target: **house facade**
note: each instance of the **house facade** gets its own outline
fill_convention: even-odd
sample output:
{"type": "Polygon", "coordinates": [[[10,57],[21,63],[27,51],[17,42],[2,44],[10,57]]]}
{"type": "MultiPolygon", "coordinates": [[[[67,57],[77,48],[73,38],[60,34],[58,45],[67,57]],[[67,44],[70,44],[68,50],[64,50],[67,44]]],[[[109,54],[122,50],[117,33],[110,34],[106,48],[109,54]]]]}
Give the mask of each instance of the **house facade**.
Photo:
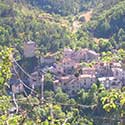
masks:
{"type": "Polygon", "coordinates": [[[73,76],[75,75],[71,75],[67,76],[60,77],[56,80],[55,80],[54,84],[54,88],[57,89],[59,87],[60,87],[67,93],[71,95],[72,95],[80,89],[82,88],[88,90],[86,89],[90,89],[93,83],[96,83],[96,77],[91,75],[81,75],[78,77],[73,76]]]}
{"type": "Polygon", "coordinates": [[[98,78],[99,82],[103,84],[104,85],[106,89],[120,88],[122,87],[122,81],[118,79],[115,77],[100,77],[102,78],[98,78]]]}
{"type": "Polygon", "coordinates": [[[75,50],[65,48],[64,51],[63,56],[64,54],[64,57],[73,59],[73,60],[77,62],[84,61],[88,62],[89,61],[90,62],[94,60],[97,61],[99,57],[99,54],[94,51],[87,49],[87,48],[76,51],[73,51],[75,50]]]}
{"type": "Polygon", "coordinates": [[[19,79],[18,78],[14,73],[11,78],[8,82],[10,86],[11,90],[14,94],[16,94],[24,92],[24,86],[21,80],[19,79]]]}

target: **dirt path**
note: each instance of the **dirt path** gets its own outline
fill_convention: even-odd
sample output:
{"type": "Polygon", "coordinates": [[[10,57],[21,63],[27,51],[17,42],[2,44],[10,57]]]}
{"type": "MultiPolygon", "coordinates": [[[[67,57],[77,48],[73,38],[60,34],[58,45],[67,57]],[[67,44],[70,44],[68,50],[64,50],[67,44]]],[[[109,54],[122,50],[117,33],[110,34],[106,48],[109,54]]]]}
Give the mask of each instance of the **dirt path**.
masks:
{"type": "Polygon", "coordinates": [[[71,28],[71,30],[73,33],[77,32],[80,27],[81,27],[83,23],[86,23],[90,21],[92,17],[93,10],[89,10],[91,11],[83,12],[81,13],[74,18],[71,28]],[[79,17],[80,18],[83,17],[84,17],[85,21],[83,22],[79,21],[79,17]],[[76,17],[77,17],[77,18],[76,19],[76,17]]]}
{"type": "Polygon", "coordinates": [[[80,17],[84,17],[85,18],[85,22],[89,22],[91,20],[92,16],[93,10],[89,10],[91,11],[87,11],[86,13],[82,13],[81,12],[80,17]]]}
{"type": "Polygon", "coordinates": [[[79,21],[75,20],[72,25],[72,29],[71,29],[73,33],[77,32],[80,27],[81,27],[81,23],[79,21]]]}
{"type": "Polygon", "coordinates": [[[96,38],[94,37],[93,39],[96,44],[99,44],[100,38],[96,38]]]}

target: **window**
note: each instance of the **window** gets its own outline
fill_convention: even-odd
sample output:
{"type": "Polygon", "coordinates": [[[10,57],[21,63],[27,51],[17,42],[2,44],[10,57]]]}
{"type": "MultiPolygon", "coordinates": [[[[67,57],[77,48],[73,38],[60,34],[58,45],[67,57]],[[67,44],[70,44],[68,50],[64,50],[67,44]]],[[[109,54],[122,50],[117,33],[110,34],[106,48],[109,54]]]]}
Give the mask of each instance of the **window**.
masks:
{"type": "Polygon", "coordinates": [[[64,86],[66,86],[66,83],[64,83],[64,86]]]}
{"type": "Polygon", "coordinates": [[[34,82],[38,81],[34,79],[32,81],[34,82]]]}
{"type": "Polygon", "coordinates": [[[84,81],[84,85],[86,86],[86,78],[84,81]]]}
{"type": "Polygon", "coordinates": [[[86,83],[86,79],[85,78],[84,83],[86,83]]]}
{"type": "Polygon", "coordinates": [[[73,90],[72,92],[73,96],[75,94],[75,90],[73,90]]]}
{"type": "Polygon", "coordinates": [[[118,71],[116,71],[116,75],[118,76],[118,71]]]}

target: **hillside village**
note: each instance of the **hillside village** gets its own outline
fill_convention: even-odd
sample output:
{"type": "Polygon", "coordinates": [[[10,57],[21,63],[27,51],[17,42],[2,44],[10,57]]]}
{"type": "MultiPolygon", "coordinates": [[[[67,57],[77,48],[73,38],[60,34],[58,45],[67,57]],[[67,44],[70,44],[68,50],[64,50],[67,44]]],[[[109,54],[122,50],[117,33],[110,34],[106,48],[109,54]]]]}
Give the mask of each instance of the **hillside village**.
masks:
{"type": "Polygon", "coordinates": [[[16,94],[17,93],[21,93],[23,92],[25,88],[25,84],[33,89],[42,85],[44,85],[44,75],[48,72],[52,74],[53,78],[53,87],[55,91],[58,87],[61,87],[65,92],[71,96],[73,96],[79,89],[83,88],[86,90],[90,89],[93,84],[98,84],[100,83],[104,85],[106,89],[119,88],[120,88],[125,85],[125,70],[124,68],[125,62],[118,62],[114,61],[110,62],[104,62],[100,61],[101,55],[92,50],[85,48],[78,50],[74,50],[69,48],[65,48],[62,52],[62,56],[58,59],[57,60],[55,54],[48,54],[45,58],[44,56],[40,56],[39,61],[35,56],[35,50],[37,49],[37,45],[33,41],[29,41],[25,43],[24,44],[24,58],[29,60],[32,64],[30,68],[30,72],[24,68],[24,70],[21,66],[21,65],[20,61],[14,61],[13,64],[15,68],[12,68],[12,72],[13,74],[10,80],[9,79],[9,83],[11,87],[11,91],[16,94]],[[19,73],[20,75],[24,79],[21,79],[18,75],[19,73]],[[86,65],[89,64],[92,63],[92,65],[86,65]]]}
{"type": "Polygon", "coordinates": [[[125,0],[0,0],[0,125],[125,125],[125,0]]]}

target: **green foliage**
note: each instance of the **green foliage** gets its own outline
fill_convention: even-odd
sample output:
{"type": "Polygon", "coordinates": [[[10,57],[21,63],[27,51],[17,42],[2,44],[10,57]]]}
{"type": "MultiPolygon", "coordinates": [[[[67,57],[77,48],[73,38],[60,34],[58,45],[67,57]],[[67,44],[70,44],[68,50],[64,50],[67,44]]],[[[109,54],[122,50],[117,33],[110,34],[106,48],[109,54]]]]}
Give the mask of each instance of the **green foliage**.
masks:
{"type": "Polygon", "coordinates": [[[10,97],[5,96],[1,96],[0,99],[0,109],[3,113],[7,113],[7,111],[10,107],[10,97]]]}
{"type": "Polygon", "coordinates": [[[125,11],[124,4],[125,6],[125,1],[111,0],[107,1],[105,3],[105,1],[103,2],[107,5],[102,4],[103,6],[103,8],[101,5],[99,9],[98,6],[95,10],[97,9],[97,12],[95,11],[92,19],[87,25],[88,32],[89,30],[95,37],[100,38],[105,38],[110,39],[107,43],[107,44],[105,47],[102,43],[100,50],[101,49],[100,51],[108,50],[112,48],[116,48],[117,49],[122,47],[123,48],[124,48],[125,34],[124,29],[125,31],[124,22],[124,15],[125,11]],[[108,3],[108,1],[109,2],[109,6],[108,3]],[[102,9],[100,8],[102,7],[102,9]]]}
{"type": "Polygon", "coordinates": [[[119,93],[117,92],[115,91],[117,90],[113,90],[109,92],[108,95],[107,94],[104,98],[103,96],[101,100],[103,105],[104,105],[103,108],[108,112],[109,112],[113,109],[117,110],[118,106],[117,107],[116,101],[117,101],[119,97],[119,93]]]}
{"type": "Polygon", "coordinates": [[[44,51],[45,53],[49,51],[54,52],[66,46],[70,43],[71,39],[69,33],[69,31],[64,27],[60,25],[61,20],[59,16],[52,16],[47,14],[42,11],[37,9],[38,8],[34,9],[33,7],[29,8],[27,4],[24,6],[23,7],[21,3],[16,3],[13,1],[11,1],[12,5],[11,7],[11,4],[6,5],[7,3],[7,1],[1,1],[0,4],[1,10],[2,15],[0,15],[1,19],[0,20],[0,45],[6,45],[17,46],[20,48],[22,48],[23,42],[27,40],[31,39],[38,43],[39,46],[43,53],[44,51]],[[8,9],[12,11],[7,12],[5,12],[9,10],[8,9]]]}
{"type": "Polygon", "coordinates": [[[0,125],[4,125],[7,124],[12,125],[16,125],[14,124],[18,125],[19,121],[21,117],[22,116],[16,116],[16,115],[12,117],[8,117],[7,115],[2,115],[0,118],[0,125]]]}
{"type": "Polygon", "coordinates": [[[10,58],[11,60],[12,49],[10,48],[4,47],[0,47],[0,84],[3,84],[10,78],[11,74],[10,68],[12,64],[11,65],[11,61],[10,58]]]}
{"type": "Polygon", "coordinates": [[[109,6],[115,2],[116,1],[118,0],[109,0],[111,1],[107,3],[109,4],[105,3],[105,0],[29,0],[32,5],[38,6],[44,10],[50,13],[54,13],[59,14],[63,16],[71,15],[72,14],[76,14],[81,11],[85,11],[96,6],[99,6],[101,3],[101,5],[103,4],[105,6],[109,6]]]}
{"type": "MultiPolygon", "coordinates": [[[[4,90],[6,84],[11,75],[10,69],[12,65],[11,62],[11,57],[12,49],[3,46],[5,45],[18,47],[22,49],[23,42],[29,39],[36,41],[43,54],[49,52],[55,52],[67,46],[76,49],[88,47],[87,48],[93,49],[102,53],[101,61],[105,62],[118,61],[123,61],[125,57],[125,47],[124,43],[125,39],[125,27],[123,26],[124,22],[124,8],[125,2],[116,0],[105,1],[101,0],[88,0],[90,1],[82,0],[48,0],[44,1],[36,0],[32,0],[32,5],[38,5],[47,12],[59,14],[64,16],[71,14],[75,14],[82,10],[98,5],[95,12],[94,11],[94,16],[88,27],[84,26],[76,33],[72,33],[68,30],[68,26],[62,26],[63,20],[67,18],[56,15],[51,15],[44,12],[36,7],[33,8],[30,4],[27,4],[27,1],[23,0],[24,6],[19,1],[7,0],[3,1],[1,0],[0,3],[0,45],[3,45],[0,48],[0,125],[6,125],[4,124],[15,125],[21,124],[24,125],[84,125],[91,125],[96,124],[95,116],[119,118],[125,115],[125,92],[124,88],[120,90],[106,90],[103,84],[98,83],[93,85],[90,90],[87,91],[83,89],[79,90],[75,96],[71,97],[60,89],[54,92],[53,83],[54,79],[50,73],[45,74],[44,95],[45,100],[43,103],[39,98],[39,93],[34,98],[35,94],[25,97],[21,94],[16,96],[19,109],[18,114],[14,113],[11,114],[10,111],[14,106],[12,102],[12,98],[8,96],[4,90]],[[94,43],[93,37],[91,33],[93,33],[96,37],[111,38],[109,39],[101,39],[98,43],[94,43]],[[113,48],[122,48],[115,53],[109,51],[113,48]],[[99,11],[101,13],[96,13],[99,11]],[[101,10],[100,5],[102,8],[101,10]]],[[[83,61],[82,65],[94,65],[91,63],[83,64],[83,61]]],[[[31,62],[31,66],[29,66],[28,70],[31,69],[33,64],[31,62]]],[[[30,61],[30,58],[25,64],[30,61]]],[[[60,54],[58,58],[60,60],[60,54]]]]}
{"type": "Polygon", "coordinates": [[[104,95],[101,99],[103,106],[104,110],[105,110],[110,113],[116,112],[114,113],[116,113],[118,117],[124,116],[125,111],[124,113],[125,99],[125,95],[124,97],[125,91],[123,90],[124,91],[118,90],[113,89],[113,90],[108,91],[108,92],[105,96],[104,95]]]}
{"type": "Polygon", "coordinates": [[[4,90],[5,84],[6,82],[7,84],[7,80],[11,77],[11,73],[10,69],[12,65],[11,63],[12,59],[11,61],[12,57],[11,59],[12,52],[12,48],[2,47],[0,45],[0,90],[1,88],[0,92],[0,96],[1,94],[0,99],[0,124],[3,125],[7,124],[11,125],[18,124],[19,121],[21,117],[19,116],[21,115],[17,115],[9,116],[9,112],[8,111],[12,108],[12,104],[10,103],[11,99],[11,97],[7,96],[4,90]]]}
{"type": "Polygon", "coordinates": [[[77,14],[75,13],[79,12],[80,5],[79,4],[79,0],[45,0],[47,1],[43,0],[37,0],[37,1],[43,9],[47,11],[48,12],[52,13],[52,12],[60,14],[66,16],[64,15],[73,14],[77,14]]]}
{"type": "Polygon", "coordinates": [[[51,73],[47,73],[46,75],[45,73],[45,81],[44,86],[45,90],[49,90],[47,91],[53,90],[53,80],[54,80],[51,73]]]}
{"type": "Polygon", "coordinates": [[[93,48],[94,44],[94,40],[93,42],[92,38],[89,33],[81,30],[79,30],[76,34],[76,42],[75,40],[76,47],[83,48],[87,48],[94,49],[94,46],[93,48]]]}
{"type": "Polygon", "coordinates": [[[66,93],[62,92],[62,91],[59,87],[58,90],[56,92],[55,99],[56,101],[61,103],[69,101],[68,100],[68,95],[66,93]]]}
{"type": "Polygon", "coordinates": [[[125,50],[121,49],[119,49],[118,52],[118,56],[120,60],[124,60],[125,56],[125,50]]]}
{"type": "Polygon", "coordinates": [[[80,90],[77,94],[77,99],[76,97],[77,102],[84,105],[88,105],[97,104],[98,100],[97,91],[97,86],[98,85],[94,84],[93,85],[89,91],[87,92],[83,89],[80,90]]]}
{"type": "Polygon", "coordinates": [[[102,55],[102,61],[105,62],[109,62],[113,61],[115,57],[113,56],[113,52],[112,54],[109,50],[108,52],[103,52],[102,55]]]}

